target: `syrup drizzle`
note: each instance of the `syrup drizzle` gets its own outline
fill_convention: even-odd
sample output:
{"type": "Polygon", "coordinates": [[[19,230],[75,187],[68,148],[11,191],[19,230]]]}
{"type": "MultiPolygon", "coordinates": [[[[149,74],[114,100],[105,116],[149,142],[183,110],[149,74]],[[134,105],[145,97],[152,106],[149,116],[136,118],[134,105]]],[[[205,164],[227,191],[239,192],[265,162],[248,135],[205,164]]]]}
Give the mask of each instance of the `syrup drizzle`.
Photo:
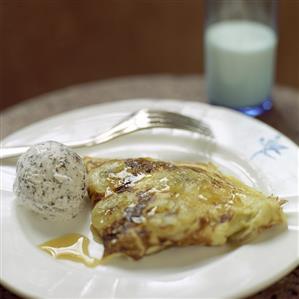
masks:
{"type": "Polygon", "coordinates": [[[38,246],[39,248],[53,256],[54,258],[59,259],[70,260],[76,262],[81,263],[89,267],[95,267],[102,263],[103,259],[100,259],[92,257],[89,252],[88,247],[91,241],[86,237],[80,234],[74,233],[70,233],[72,234],[67,234],[62,236],[58,238],[53,239],[42,244],[38,246]]]}

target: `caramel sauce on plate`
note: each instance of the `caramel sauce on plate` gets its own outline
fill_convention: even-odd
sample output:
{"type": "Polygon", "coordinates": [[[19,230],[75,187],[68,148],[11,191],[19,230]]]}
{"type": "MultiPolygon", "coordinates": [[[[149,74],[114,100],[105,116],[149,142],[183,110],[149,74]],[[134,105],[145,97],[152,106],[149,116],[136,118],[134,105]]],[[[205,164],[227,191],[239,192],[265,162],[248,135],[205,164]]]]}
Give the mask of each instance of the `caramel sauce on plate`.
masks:
{"type": "Polygon", "coordinates": [[[42,244],[38,246],[39,248],[53,256],[54,258],[68,260],[81,263],[89,267],[95,267],[102,263],[102,259],[91,257],[89,253],[88,248],[90,241],[87,237],[77,233],[72,233],[70,234],[64,235],[58,238],[53,239],[42,244]]]}

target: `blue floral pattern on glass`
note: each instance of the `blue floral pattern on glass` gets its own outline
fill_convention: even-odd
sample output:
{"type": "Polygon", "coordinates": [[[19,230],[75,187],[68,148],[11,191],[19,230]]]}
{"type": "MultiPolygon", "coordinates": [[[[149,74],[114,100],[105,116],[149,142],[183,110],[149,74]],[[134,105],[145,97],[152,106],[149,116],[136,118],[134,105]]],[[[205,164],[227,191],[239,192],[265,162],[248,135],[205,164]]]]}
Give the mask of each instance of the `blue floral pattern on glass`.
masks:
{"type": "Polygon", "coordinates": [[[251,157],[250,159],[254,159],[255,157],[259,155],[263,155],[270,158],[275,159],[275,158],[277,155],[281,155],[281,151],[287,149],[288,147],[284,145],[279,142],[280,137],[281,136],[277,135],[275,137],[271,139],[261,138],[259,140],[260,143],[262,148],[254,153],[251,157]]]}

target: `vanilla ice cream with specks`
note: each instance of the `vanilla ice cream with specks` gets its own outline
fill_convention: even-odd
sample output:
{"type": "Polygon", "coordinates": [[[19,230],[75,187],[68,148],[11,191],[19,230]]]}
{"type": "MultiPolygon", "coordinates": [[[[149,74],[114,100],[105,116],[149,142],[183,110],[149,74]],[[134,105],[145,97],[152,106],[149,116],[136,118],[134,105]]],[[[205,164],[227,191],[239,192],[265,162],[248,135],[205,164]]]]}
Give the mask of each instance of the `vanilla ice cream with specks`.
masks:
{"type": "Polygon", "coordinates": [[[19,158],[16,169],[16,179],[14,183],[14,190],[18,202],[27,208],[41,215],[44,219],[55,220],[67,220],[76,216],[80,211],[84,205],[87,196],[86,169],[80,156],[76,153],[64,145],[54,141],[48,141],[31,146],[28,151],[19,158]]]}

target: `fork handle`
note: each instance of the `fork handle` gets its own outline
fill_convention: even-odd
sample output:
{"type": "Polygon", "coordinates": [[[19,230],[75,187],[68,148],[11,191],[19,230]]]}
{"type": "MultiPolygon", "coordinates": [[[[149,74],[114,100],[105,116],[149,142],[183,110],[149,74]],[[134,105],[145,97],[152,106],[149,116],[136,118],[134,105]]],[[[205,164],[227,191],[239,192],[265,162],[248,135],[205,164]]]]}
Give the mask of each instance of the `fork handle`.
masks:
{"type": "MultiPolygon", "coordinates": [[[[117,138],[140,130],[144,130],[150,128],[146,126],[138,126],[135,124],[129,124],[129,122],[124,123],[119,123],[119,124],[107,131],[99,135],[99,136],[84,140],[79,141],[75,141],[65,142],[63,144],[71,148],[90,147],[108,142],[109,141],[117,138]]],[[[31,146],[26,146],[6,147],[0,146],[0,160],[12,158],[16,158],[27,151],[31,146]]],[[[158,124],[151,127],[160,127],[160,125],[158,124]]]]}
{"type": "MultiPolygon", "coordinates": [[[[90,147],[96,145],[105,143],[109,141],[118,137],[132,133],[136,131],[145,129],[148,127],[141,127],[137,126],[129,120],[124,120],[118,124],[107,131],[95,137],[92,137],[88,139],[79,141],[74,141],[64,142],[64,146],[65,145],[71,148],[90,147]]],[[[26,152],[31,146],[24,146],[8,147],[0,146],[0,160],[8,159],[11,158],[15,158],[26,152]]]]}
{"type": "Polygon", "coordinates": [[[17,157],[28,150],[29,148],[28,146],[24,146],[10,147],[2,147],[1,145],[0,152],[0,160],[6,159],[9,158],[13,158],[17,157]]]}
{"type": "MultiPolygon", "coordinates": [[[[100,136],[90,138],[85,140],[66,142],[63,144],[71,148],[90,147],[95,145],[104,143],[116,138],[122,135],[125,135],[140,129],[133,126],[129,126],[130,122],[126,120],[121,122],[107,131],[99,135],[100,136]]],[[[31,146],[22,146],[8,147],[0,146],[0,160],[8,159],[11,158],[15,158],[26,152],[31,146]]]]}

